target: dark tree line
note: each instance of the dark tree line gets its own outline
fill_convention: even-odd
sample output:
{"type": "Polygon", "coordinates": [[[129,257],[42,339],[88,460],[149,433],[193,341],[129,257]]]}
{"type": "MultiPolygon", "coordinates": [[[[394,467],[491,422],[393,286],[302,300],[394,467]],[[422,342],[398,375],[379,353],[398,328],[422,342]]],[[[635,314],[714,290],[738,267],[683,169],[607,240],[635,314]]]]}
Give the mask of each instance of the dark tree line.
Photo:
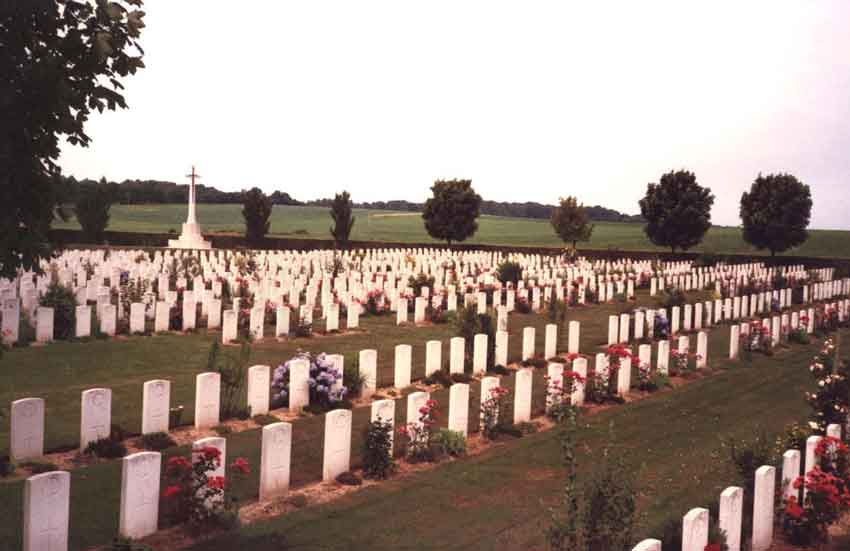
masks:
{"type": "MultiPolygon", "coordinates": [[[[88,179],[78,181],[72,177],[64,178],[68,191],[68,201],[73,202],[80,192],[88,187],[105,185],[108,189],[114,203],[123,204],[158,204],[187,203],[189,184],[177,184],[173,182],[150,180],[125,180],[121,183],[111,182],[103,183],[88,179]]],[[[221,191],[213,187],[196,184],[196,199],[199,203],[222,204],[243,204],[244,191],[227,192],[221,191]]],[[[268,196],[272,203],[276,205],[298,205],[303,204],[293,199],[287,192],[276,191],[268,196]]]]}

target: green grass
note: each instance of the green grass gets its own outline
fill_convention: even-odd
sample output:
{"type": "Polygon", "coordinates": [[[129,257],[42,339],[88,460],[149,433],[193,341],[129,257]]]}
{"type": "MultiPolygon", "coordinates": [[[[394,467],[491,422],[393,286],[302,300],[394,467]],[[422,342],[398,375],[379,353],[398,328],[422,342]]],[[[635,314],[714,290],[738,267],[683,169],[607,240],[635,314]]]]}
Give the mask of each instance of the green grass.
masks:
{"type": "MultiPolygon", "coordinates": [[[[563,243],[556,238],[548,221],[535,219],[482,216],[479,221],[479,231],[467,243],[515,246],[561,247],[563,243]]],[[[425,243],[435,242],[426,234],[420,214],[369,210],[355,210],[356,221],[352,233],[353,240],[425,243]]],[[[186,216],[186,205],[114,205],[112,209],[109,229],[122,231],[164,233],[172,230],[179,233],[186,216]]],[[[312,207],[275,206],[271,215],[271,235],[304,238],[330,239],[329,227],[331,223],[327,208],[312,207]]],[[[651,244],[644,234],[640,224],[599,222],[595,224],[592,240],[579,246],[600,249],[667,251],[651,244]]],[[[804,245],[786,252],[792,255],[827,257],[850,257],[850,232],[833,230],[812,230],[808,241],[804,245]]],[[[198,208],[198,219],[206,232],[245,233],[240,205],[223,205],[201,204],[198,208]]],[[[754,254],[759,253],[743,241],[738,227],[711,227],[702,244],[693,250],[716,253],[731,253],[754,254]]],[[[57,223],[57,228],[79,228],[76,220],[57,223]]]]}
{"type": "MultiPolygon", "coordinates": [[[[693,505],[708,484],[728,482],[728,477],[719,476],[720,462],[713,455],[719,434],[737,431],[744,435],[755,422],[776,428],[787,420],[800,419],[805,411],[800,392],[809,382],[804,362],[811,356],[812,347],[795,349],[776,360],[757,362],[755,369],[736,369],[650,401],[616,409],[592,421],[585,440],[593,451],[608,414],[617,422],[624,446],[641,452],[629,455],[630,459],[643,458],[655,469],[645,479],[659,483],[658,510],[672,511],[673,504],[693,505]],[[682,478],[682,465],[699,465],[693,480],[682,478]]],[[[543,434],[519,441],[480,459],[450,465],[409,484],[399,482],[344,500],[340,504],[299,513],[309,519],[316,515],[332,519],[340,530],[322,531],[308,522],[286,531],[305,540],[339,534],[352,539],[352,549],[378,542],[380,548],[402,542],[404,547],[416,547],[417,535],[439,542],[452,535],[465,541],[455,528],[468,522],[444,515],[416,523],[416,511],[422,508],[437,515],[442,494],[456,487],[461,494],[446,511],[465,512],[464,500],[481,501],[482,508],[470,509],[469,534],[496,543],[503,534],[514,533],[518,539],[539,537],[540,529],[527,527],[544,513],[540,499],[557,494],[557,480],[516,482],[535,469],[555,469],[558,459],[552,436],[543,434]],[[498,496],[507,489],[517,498],[515,511],[498,496]],[[364,505],[373,491],[389,504],[364,505]],[[368,528],[368,518],[381,525],[368,528]]],[[[172,380],[172,405],[186,405],[185,422],[191,422],[195,375],[203,370],[210,343],[218,333],[189,335],[165,335],[15,349],[0,359],[0,404],[26,396],[42,396],[47,402],[46,448],[74,446],[79,438],[80,391],[98,385],[113,389],[113,420],[131,431],[139,431],[142,382],[158,377],[172,380]]],[[[397,343],[413,344],[413,378],[423,377],[425,341],[437,338],[444,342],[443,360],[448,361],[447,339],[454,334],[450,325],[416,328],[395,326],[393,316],[361,319],[367,333],[256,344],[252,363],[279,364],[300,349],[345,353],[373,347],[379,350],[379,385],[391,384],[393,349],[397,343]]],[[[117,532],[117,512],[120,490],[120,464],[113,461],[73,471],[71,545],[76,550],[108,541],[117,532]]],[[[297,420],[293,433],[292,483],[295,487],[321,479],[322,415],[297,420]]],[[[635,304],[616,303],[570,310],[570,318],[582,322],[581,350],[588,356],[601,349],[607,335],[607,315],[633,309],[635,304]]],[[[21,481],[0,481],[0,514],[10,521],[0,526],[0,549],[20,547],[21,481]]],[[[518,359],[522,326],[537,327],[537,349],[542,351],[546,319],[538,315],[513,315],[511,319],[511,358],[518,359]]],[[[258,466],[260,433],[258,429],[228,436],[229,457],[245,456],[258,466]]],[[[369,416],[368,407],[355,410],[351,461],[358,465],[362,433],[369,416]]],[[[719,327],[709,335],[709,358],[724,358],[728,345],[728,327],[719,327]]],[[[534,373],[533,407],[540,413],[546,396],[542,371],[534,373]]],[[[472,385],[470,420],[478,419],[479,384],[472,385]]],[[[257,471],[239,494],[256,498],[257,471]]],[[[8,426],[0,427],[0,451],[8,447],[8,426]]],[[[444,390],[433,395],[446,409],[449,394],[444,390]]],[[[647,305],[655,302],[641,289],[637,303],[647,305]]],[[[404,400],[397,400],[397,420],[404,418],[404,400]]],[[[274,522],[297,523],[299,515],[274,522]]],[[[561,332],[559,350],[565,349],[566,335],[561,332]]],[[[504,377],[503,385],[513,387],[512,377],[504,377]]],[[[175,448],[168,453],[189,453],[186,448],[175,448]]],[[[316,548],[333,548],[324,539],[316,548]]],[[[248,528],[246,538],[263,527],[248,528]]]]}
{"type": "MultiPolygon", "coordinates": [[[[270,520],[244,527],[239,532],[195,545],[194,551],[222,551],[241,548],[256,551],[273,551],[268,534],[282,534],[292,549],[330,550],[345,549],[487,549],[544,549],[549,507],[558,505],[562,490],[562,468],[557,431],[547,431],[493,448],[484,454],[370,488],[328,504],[299,510],[270,520]]],[[[617,443],[615,453],[621,454],[629,470],[638,474],[640,492],[638,538],[660,536],[660,527],[668,517],[680,518],[688,509],[716,503],[723,488],[738,484],[721,443],[725,437],[748,439],[761,430],[771,433],[781,430],[786,423],[803,420],[808,412],[801,393],[812,383],[805,367],[813,346],[786,352],[778,359],[757,359],[751,367],[737,367],[670,392],[584,418],[578,437],[580,480],[592,476],[592,467],[608,437],[608,425],[613,422],[617,443]]]]}

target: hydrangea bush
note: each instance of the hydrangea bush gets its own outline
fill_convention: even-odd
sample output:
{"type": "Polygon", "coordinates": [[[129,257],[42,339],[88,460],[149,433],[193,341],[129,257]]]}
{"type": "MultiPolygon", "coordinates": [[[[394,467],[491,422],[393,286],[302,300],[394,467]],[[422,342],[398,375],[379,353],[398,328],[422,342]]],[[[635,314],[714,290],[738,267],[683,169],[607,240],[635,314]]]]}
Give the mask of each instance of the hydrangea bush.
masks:
{"type": "Polygon", "coordinates": [[[289,407],[289,397],[290,371],[296,361],[307,361],[309,365],[309,398],[311,406],[317,406],[322,409],[328,410],[338,406],[345,400],[348,394],[348,389],[341,383],[344,374],[335,367],[333,362],[324,352],[314,356],[308,352],[302,352],[275,368],[272,378],[272,407],[289,407]]]}

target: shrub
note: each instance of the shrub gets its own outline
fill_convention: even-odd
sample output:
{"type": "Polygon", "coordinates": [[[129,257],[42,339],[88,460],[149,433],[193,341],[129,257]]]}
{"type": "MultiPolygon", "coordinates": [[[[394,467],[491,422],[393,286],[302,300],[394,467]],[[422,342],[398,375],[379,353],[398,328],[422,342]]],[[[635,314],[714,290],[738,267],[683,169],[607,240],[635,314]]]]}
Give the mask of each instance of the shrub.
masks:
{"type": "Polygon", "coordinates": [[[553,298],[546,303],[546,314],[548,321],[559,325],[563,325],[567,318],[567,307],[566,302],[553,298]]]}
{"type": "Polygon", "coordinates": [[[314,356],[308,352],[302,352],[275,368],[272,377],[272,403],[274,407],[289,406],[289,398],[290,370],[296,361],[306,361],[309,366],[309,405],[316,407],[319,412],[329,410],[339,406],[345,399],[348,394],[348,389],[343,385],[338,387],[334,384],[345,376],[339,372],[328,358],[326,354],[322,353],[314,356]]]}
{"type": "Polygon", "coordinates": [[[111,437],[107,437],[89,443],[84,451],[85,455],[92,455],[101,458],[119,458],[124,457],[127,453],[126,447],[122,441],[114,439],[111,437]]]}
{"type": "Polygon", "coordinates": [[[54,338],[58,340],[66,340],[75,336],[76,328],[76,299],[72,290],[60,284],[54,279],[39,300],[39,305],[45,307],[53,308],[54,312],[54,338]]]}
{"type": "Polygon", "coordinates": [[[209,352],[207,360],[206,371],[218,373],[220,377],[221,390],[220,409],[222,419],[239,418],[244,419],[250,415],[246,404],[245,387],[247,376],[247,370],[251,356],[251,349],[249,343],[243,343],[240,348],[238,358],[221,352],[221,346],[218,339],[214,339],[209,352]]]}
{"type": "Polygon", "coordinates": [[[390,310],[385,294],[381,290],[374,289],[367,294],[367,298],[364,307],[367,313],[371,315],[382,315],[388,313],[390,310]]]}
{"type": "Polygon", "coordinates": [[[499,281],[503,284],[511,283],[515,286],[522,277],[522,268],[520,264],[516,262],[505,260],[498,265],[496,275],[499,281]]]}
{"type": "Polygon", "coordinates": [[[660,292],[659,305],[665,308],[671,308],[674,306],[681,306],[685,304],[686,298],[684,291],[677,287],[665,288],[660,292]]]}
{"type": "Polygon", "coordinates": [[[421,291],[424,287],[433,290],[435,280],[434,278],[423,273],[419,273],[416,277],[410,276],[408,280],[408,286],[412,287],[414,296],[419,298],[421,295],[421,291]]]}
{"type": "Polygon", "coordinates": [[[153,551],[153,548],[147,545],[141,543],[135,542],[131,539],[119,536],[114,539],[106,550],[107,551],[153,551]]]}
{"type": "Polygon", "coordinates": [[[359,355],[355,354],[350,354],[345,357],[345,364],[352,367],[343,370],[343,387],[348,391],[346,396],[359,397],[362,393],[363,386],[369,381],[366,375],[360,372],[359,367],[359,355]]]}
{"type": "Polygon", "coordinates": [[[764,433],[759,433],[752,440],[735,442],[732,438],[726,441],[730,455],[730,459],[739,477],[739,483],[744,489],[745,497],[753,498],[755,473],[758,468],[764,465],[773,464],[774,455],[770,441],[764,433]]]}
{"type": "Polygon", "coordinates": [[[442,454],[454,457],[460,457],[466,455],[466,438],[462,432],[454,431],[445,428],[441,428],[434,434],[433,441],[434,446],[440,448],[442,454]]]}
{"type": "Polygon", "coordinates": [[[156,432],[143,435],[140,440],[140,447],[141,447],[147,450],[156,451],[160,451],[176,445],[176,443],[167,432],[156,432]]]}
{"type": "Polygon", "coordinates": [[[233,428],[225,424],[219,424],[212,427],[211,428],[214,432],[220,436],[227,436],[233,432],[233,428]]]}
{"type": "Polygon", "coordinates": [[[432,441],[435,431],[436,419],[438,415],[438,403],[434,400],[428,400],[425,406],[419,409],[419,421],[400,426],[397,433],[402,437],[406,456],[409,462],[433,461],[437,458],[432,447],[432,441]]]}
{"type": "Polygon", "coordinates": [[[250,473],[250,466],[244,458],[237,458],[227,469],[230,474],[229,478],[208,475],[222,465],[220,450],[214,447],[204,447],[194,451],[192,461],[180,456],[170,457],[165,468],[166,486],[162,493],[164,517],[175,524],[186,522],[195,530],[212,527],[232,528],[238,525],[238,502],[234,494],[225,499],[226,479],[242,480],[250,473]]]}
{"type": "Polygon", "coordinates": [[[444,369],[439,369],[429,375],[423,379],[423,383],[429,385],[439,384],[440,385],[447,388],[451,386],[453,383],[452,379],[448,371],[444,369]]]}
{"type": "Polygon", "coordinates": [[[370,479],[387,479],[397,468],[392,455],[392,444],[393,426],[391,422],[379,419],[369,423],[364,431],[363,458],[363,477],[370,479]]]}
{"type": "Polygon", "coordinates": [[[346,471],[338,475],[335,480],[340,484],[344,485],[353,486],[358,486],[362,485],[362,479],[358,476],[350,471],[346,471]]]}
{"type": "Polygon", "coordinates": [[[499,386],[490,389],[488,397],[482,402],[481,408],[482,431],[485,438],[492,440],[496,438],[508,425],[507,421],[508,413],[508,402],[507,398],[509,394],[509,389],[499,386]]]}
{"type": "Polygon", "coordinates": [[[56,471],[60,469],[54,464],[49,462],[43,461],[27,461],[20,464],[20,466],[29,470],[33,475],[56,471]]]}
{"type": "Polygon", "coordinates": [[[259,426],[264,426],[278,422],[279,420],[278,418],[272,415],[266,414],[253,415],[252,420],[259,426]]]}
{"type": "Polygon", "coordinates": [[[467,360],[473,356],[474,348],[474,338],[476,334],[484,334],[488,336],[488,348],[487,359],[488,367],[493,364],[495,356],[495,337],[496,331],[495,325],[491,316],[487,314],[478,314],[475,307],[464,307],[459,308],[454,319],[456,335],[465,338],[465,353],[467,360]]]}
{"type": "Polygon", "coordinates": [[[827,339],[824,343],[821,350],[814,358],[809,368],[817,384],[814,392],[806,392],[806,399],[811,409],[810,426],[822,434],[826,432],[827,425],[835,423],[845,424],[850,408],[850,371],[845,363],[836,357],[835,347],[831,339],[827,339]]]}
{"type": "Polygon", "coordinates": [[[15,471],[14,466],[11,462],[9,456],[0,456],[0,478],[4,478],[10,475],[15,471]]]}
{"type": "Polygon", "coordinates": [[[182,419],[182,415],[184,410],[184,406],[178,405],[170,408],[169,413],[169,427],[173,428],[181,425],[182,419]]]}

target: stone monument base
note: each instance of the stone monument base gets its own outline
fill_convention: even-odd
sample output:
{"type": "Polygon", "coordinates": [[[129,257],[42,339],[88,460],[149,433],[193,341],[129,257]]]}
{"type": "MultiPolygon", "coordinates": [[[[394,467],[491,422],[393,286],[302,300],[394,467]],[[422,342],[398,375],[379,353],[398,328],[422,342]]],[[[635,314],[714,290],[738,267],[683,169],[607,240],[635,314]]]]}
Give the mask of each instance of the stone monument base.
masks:
{"type": "Polygon", "coordinates": [[[211,249],[212,245],[210,241],[205,241],[201,233],[199,224],[195,223],[184,223],[182,226],[182,233],[178,239],[168,241],[168,248],[191,249],[211,249]]]}

